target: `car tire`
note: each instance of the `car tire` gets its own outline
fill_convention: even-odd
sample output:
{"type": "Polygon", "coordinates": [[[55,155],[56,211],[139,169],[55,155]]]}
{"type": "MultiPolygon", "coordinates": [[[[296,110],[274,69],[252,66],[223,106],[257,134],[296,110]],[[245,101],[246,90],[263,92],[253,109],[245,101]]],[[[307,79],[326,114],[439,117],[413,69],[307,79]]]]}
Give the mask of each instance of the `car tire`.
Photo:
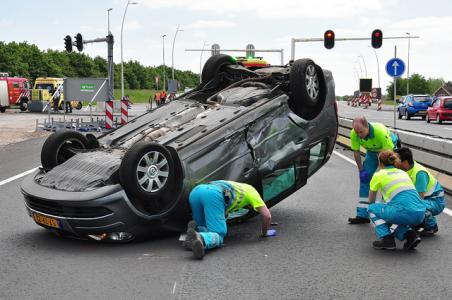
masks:
{"type": "Polygon", "coordinates": [[[79,101],[76,106],[77,111],[78,110],[82,109],[83,105],[82,102],[79,101]]]}
{"type": "Polygon", "coordinates": [[[20,111],[27,111],[28,109],[28,99],[26,98],[21,98],[20,101],[20,107],[19,105],[20,111]]]}
{"type": "Polygon", "coordinates": [[[439,116],[439,114],[437,114],[436,117],[436,122],[437,124],[441,124],[442,122],[439,116]]]}
{"type": "Polygon", "coordinates": [[[406,111],[405,109],[405,118],[406,120],[410,120],[411,117],[410,116],[407,109],[406,111]]]}
{"type": "Polygon", "coordinates": [[[0,107],[0,113],[5,113],[6,109],[6,107],[0,107]]]}
{"type": "Polygon", "coordinates": [[[402,115],[400,111],[400,109],[398,109],[398,119],[402,119],[402,115]]]}
{"type": "Polygon", "coordinates": [[[223,54],[219,54],[217,55],[211,56],[205,63],[203,68],[201,77],[202,81],[202,85],[204,85],[214,78],[220,71],[222,67],[229,65],[233,65],[237,64],[233,58],[231,56],[223,54]]]}
{"type": "Polygon", "coordinates": [[[430,123],[430,119],[428,114],[427,114],[425,119],[427,123],[430,123]]]}
{"type": "Polygon", "coordinates": [[[421,116],[422,120],[426,120],[426,116],[424,115],[425,116],[421,116]]]}
{"type": "Polygon", "coordinates": [[[299,59],[293,63],[290,74],[290,93],[291,91],[290,105],[296,114],[307,120],[312,120],[319,115],[325,103],[326,91],[326,87],[324,81],[322,69],[310,59],[299,59]]]}
{"type": "MultiPolygon", "coordinates": [[[[120,182],[127,194],[144,202],[152,201],[166,193],[171,187],[175,176],[174,163],[171,154],[168,149],[158,143],[138,142],[128,149],[122,160],[119,171],[120,182]]],[[[149,206],[148,203],[143,203],[144,206],[149,206]]]]}
{"type": "Polygon", "coordinates": [[[43,167],[46,171],[50,170],[57,166],[61,164],[73,156],[81,150],[88,149],[90,148],[90,144],[84,135],[78,132],[67,130],[62,130],[54,133],[47,138],[43,145],[41,152],[41,163],[43,167]]]}

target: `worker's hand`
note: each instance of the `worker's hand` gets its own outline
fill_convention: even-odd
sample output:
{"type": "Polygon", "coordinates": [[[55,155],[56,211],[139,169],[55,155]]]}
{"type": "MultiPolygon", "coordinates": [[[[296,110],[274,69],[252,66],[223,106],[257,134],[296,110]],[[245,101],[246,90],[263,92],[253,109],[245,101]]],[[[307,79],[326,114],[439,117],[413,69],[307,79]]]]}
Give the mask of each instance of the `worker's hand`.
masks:
{"type": "Polygon", "coordinates": [[[365,169],[361,169],[363,170],[360,170],[359,175],[360,181],[363,183],[369,183],[370,181],[370,177],[368,173],[365,169]]]}
{"type": "Polygon", "coordinates": [[[262,237],[272,237],[276,236],[276,230],[274,229],[271,229],[267,230],[267,231],[265,235],[262,235],[262,237]]]}

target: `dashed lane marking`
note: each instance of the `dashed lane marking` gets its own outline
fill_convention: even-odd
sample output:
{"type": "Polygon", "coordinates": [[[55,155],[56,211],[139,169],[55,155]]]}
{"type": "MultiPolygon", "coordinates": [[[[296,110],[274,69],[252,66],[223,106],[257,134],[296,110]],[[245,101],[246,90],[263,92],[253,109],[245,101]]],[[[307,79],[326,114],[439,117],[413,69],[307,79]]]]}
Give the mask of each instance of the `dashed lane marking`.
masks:
{"type": "Polygon", "coordinates": [[[37,167],[32,169],[19,174],[2,181],[0,181],[0,186],[4,185],[10,182],[23,177],[27,175],[32,173],[40,167],[37,167]]]}

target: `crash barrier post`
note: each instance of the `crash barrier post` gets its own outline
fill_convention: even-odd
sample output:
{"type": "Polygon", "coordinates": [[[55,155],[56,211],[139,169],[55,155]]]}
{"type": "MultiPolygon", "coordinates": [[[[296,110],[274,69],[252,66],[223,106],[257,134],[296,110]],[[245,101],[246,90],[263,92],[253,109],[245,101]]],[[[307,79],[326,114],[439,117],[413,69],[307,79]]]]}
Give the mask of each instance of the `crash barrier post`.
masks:
{"type": "Polygon", "coordinates": [[[108,129],[112,129],[113,127],[113,102],[111,101],[106,101],[105,104],[105,128],[108,129]]]}
{"type": "MultiPolygon", "coordinates": [[[[419,133],[406,130],[397,129],[395,130],[389,126],[387,126],[391,131],[396,132],[400,139],[403,146],[410,148],[413,153],[414,159],[420,163],[433,170],[437,178],[447,193],[452,194],[452,139],[438,137],[423,133],[419,133]]],[[[349,139],[352,126],[352,119],[344,118],[339,118],[338,138],[337,142],[342,145],[350,148],[350,143],[349,139]]]]}
{"type": "Polygon", "coordinates": [[[127,124],[128,120],[128,100],[123,99],[122,101],[121,99],[121,124],[123,125],[127,124]]]}

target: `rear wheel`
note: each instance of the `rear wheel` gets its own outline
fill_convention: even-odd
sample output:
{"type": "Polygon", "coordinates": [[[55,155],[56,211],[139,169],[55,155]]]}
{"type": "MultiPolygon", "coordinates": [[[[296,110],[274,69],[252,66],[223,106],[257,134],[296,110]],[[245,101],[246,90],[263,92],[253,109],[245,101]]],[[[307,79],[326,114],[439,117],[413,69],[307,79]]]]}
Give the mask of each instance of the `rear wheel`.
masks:
{"type": "Polygon", "coordinates": [[[410,120],[411,117],[410,116],[407,109],[406,111],[405,109],[405,118],[406,120],[410,120]]]}
{"type": "Polygon", "coordinates": [[[41,161],[42,165],[45,170],[49,170],[63,163],[70,158],[82,150],[90,148],[90,144],[84,135],[78,132],[66,130],[62,130],[56,132],[48,137],[44,144],[42,148],[41,155],[41,161]]]}
{"type": "Polygon", "coordinates": [[[23,111],[27,111],[28,109],[28,99],[26,98],[21,98],[20,101],[20,110],[23,111]]]}
{"type": "Polygon", "coordinates": [[[83,105],[82,106],[82,102],[79,101],[76,106],[77,111],[78,110],[82,109],[83,105]]]}
{"type": "Polygon", "coordinates": [[[0,107],[0,112],[3,113],[6,111],[6,107],[0,107]]]}
{"type": "Polygon", "coordinates": [[[315,64],[311,59],[301,59],[294,62],[290,74],[290,88],[291,94],[290,105],[294,112],[303,118],[309,120],[311,120],[318,116],[324,106],[326,94],[326,87],[323,80],[323,73],[320,67],[315,64]]]}
{"type": "Polygon", "coordinates": [[[441,124],[442,122],[438,113],[436,116],[436,123],[441,124]]]}
{"type": "Polygon", "coordinates": [[[400,111],[400,109],[398,109],[398,119],[402,119],[402,115],[400,111]]]}
{"type": "Polygon", "coordinates": [[[428,113],[425,118],[426,122],[429,123],[430,123],[430,119],[428,113]]]}
{"type": "Polygon", "coordinates": [[[231,56],[223,54],[220,54],[212,56],[205,62],[202,72],[201,78],[202,80],[202,84],[204,85],[214,78],[221,70],[222,67],[229,65],[237,64],[231,56]]]}

